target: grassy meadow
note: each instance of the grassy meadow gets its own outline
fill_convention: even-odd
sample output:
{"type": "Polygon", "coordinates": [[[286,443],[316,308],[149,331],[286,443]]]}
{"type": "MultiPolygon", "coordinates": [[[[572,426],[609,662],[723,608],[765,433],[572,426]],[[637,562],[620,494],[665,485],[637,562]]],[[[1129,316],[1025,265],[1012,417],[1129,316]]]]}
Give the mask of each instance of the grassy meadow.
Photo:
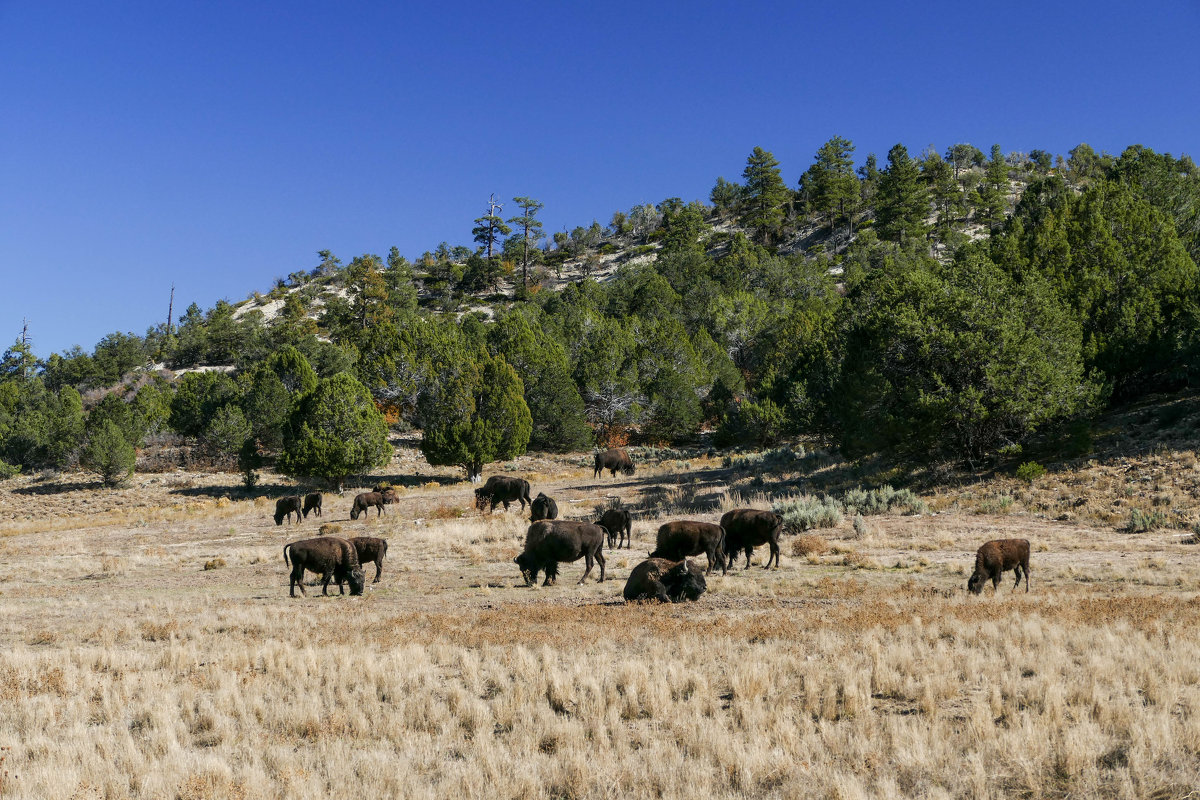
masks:
{"type": "MultiPolygon", "coordinates": [[[[0,798],[546,798],[1193,797],[1200,780],[1200,558],[1180,525],[1131,533],[1103,516],[1141,501],[1121,483],[1105,490],[1104,465],[1023,485],[1003,482],[923,495],[926,513],[846,516],[835,525],[784,537],[782,568],[765,572],[766,547],[756,550],[752,569],[709,577],[709,592],[693,605],[628,606],[619,600],[625,577],[653,546],[654,528],[669,518],[717,519],[723,509],[804,493],[802,481],[784,473],[765,480],[704,456],[643,466],[635,476],[593,479],[587,459],[528,457],[512,467],[557,500],[565,517],[588,517],[617,497],[637,511],[632,550],[606,551],[609,580],[576,586],[583,562],[563,566],[558,586],[526,588],[514,564],[527,523],[517,509],[481,516],[472,507],[471,486],[431,474],[405,481],[387,515],[349,522],[350,496],[326,495],[324,519],[276,528],[270,486],[249,497],[224,475],[140,476],[119,491],[24,477],[3,484],[0,500],[0,798]],[[383,535],[391,543],[383,575],[363,596],[289,598],[283,544],[316,535],[323,522],[340,535],[383,535]],[[964,587],[980,542],[1016,535],[1033,542],[1032,592],[1013,591],[1010,572],[996,595],[969,596],[964,587]]],[[[1165,492],[1179,506],[1198,475],[1195,459],[1163,457],[1159,484],[1143,487],[1147,509],[1165,492]]]]}

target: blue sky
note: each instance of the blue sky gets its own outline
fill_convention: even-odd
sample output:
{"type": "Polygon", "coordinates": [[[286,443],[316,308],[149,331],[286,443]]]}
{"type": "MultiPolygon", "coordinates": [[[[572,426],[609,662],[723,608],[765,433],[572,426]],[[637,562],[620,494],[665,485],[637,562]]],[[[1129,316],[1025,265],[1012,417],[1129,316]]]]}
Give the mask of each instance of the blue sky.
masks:
{"type": "Polygon", "coordinates": [[[27,317],[38,355],[93,344],[112,330],[141,332],[165,318],[170,285],[176,285],[176,310],[269,289],[274,278],[317,264],[316,250],[330,249],[343,260],[396,247],[411,258],[443,241],[470,245],[472,223],[494,191],[511,217],[516,194],[540,198],[547,231],[608,221],[613,211],[671,196],[705,200],[718,175],[737,180],[755,145],[773,151],[793,187],[821,144],[836,134],[853,140],[858,160],[902,141],[912,153],[965,140],[983,149],[1067,151],[1082,141],[1115,154],[1131,143],[1195,157],[1200,118],[1200,3],[973,3],[617,3],[155,2],[0,2],[0,349],[14,341],[27,317]]]}

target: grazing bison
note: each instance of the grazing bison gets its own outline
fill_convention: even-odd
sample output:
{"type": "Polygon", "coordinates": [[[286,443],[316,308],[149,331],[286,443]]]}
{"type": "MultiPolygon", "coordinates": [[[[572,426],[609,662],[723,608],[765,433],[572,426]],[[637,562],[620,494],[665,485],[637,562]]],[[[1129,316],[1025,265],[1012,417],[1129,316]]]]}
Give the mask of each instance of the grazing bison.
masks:
{"type": "Polygon", "coordinates": [[[388,541],[382,538],[361,536],[348,539],[356,551],[359,563],[364,566],[373,561],[377,569],[372,583],[379,583],[383,563],[388,547],[388,541]]]}
{"type": "Polygon", "coordinates": [[[310,511],[313,511],[317,517],[322,516],[322,501],[323,497],[320,492],[314,492],[306,495],[303,500],[303,516],[306,519],[310,511]]]}
{"type": "Polygon", "coordinates": [[[527,503],[532,504],[530,497],[530,487],[528,481],[520,478],[501,476],[491,476],[483,486],[475,490],[476,507],[481,511],[490,504],[488,511],[489,515],[497,505],[503,503],[505,511],[509,509],[510,503],[520,501],[522,513],[527,503]]]}
{"type": "Polygon", "coordinates": [[[1016,577],[1014,591],[1020,584],[1023,570],[1026,584],[1026,592],[1029,592],[1029,575],[1030,545],[1028,539],[1004,539],[990,541],[980,546],[977,553],[974,571],[968,582],[968,590],[975,594],[981,594],[985,581],[992,580],[994,591],[998,591],[1003,571],[1014,570],[1016,577]]]}
{"type": "Polygon", "coordinates": [[[398,502],[398,495],[394,487],[381,484],[373,488],[373,491],[382,495],[384,504],[393,504],[398,502]]]}
{"type": "Polygon", "coordinates": [[[291,514],[295,512],[297,524],[302,520],[302,499],[299,495],[280,498],[277,502],[274,517],[275,524],[278,526],[282,525],[284,517],[288,519],[289,524],[291,524],[291,514]]]}
{"type": "Polygon", "coordinates": [[[706,582],[702,571],[698,566],[686,561],[673,562],[666,559],[651,558],[637,565],[632,571],[622,593],[627,602],[639,601],[678,602],[695,600],[706,591],[706,582]]]}
{"type": "Polygon", "coordinates": [[[603,544],[606,533],[604,529],[591,523],[576,521],[543,520],[533,523],[528,529],[523,552],[514,559],[527,585],[534,585],[539,571],[545,571],[546,577],[543,585],[550,586],[555,584],[558,572],[558,564],[562,562],[574,562],[581,557],[585,558],[585,570],[578,583],[582,584],[592,569],[594,560],[600,567],[599,583],[605,580],[605,560],[602,553],[603,544]]]}
{"type": "Polygon", "coordinates": [[[657,531],[655,551],[650,553],[650,558],[662,558],[675,562],[702,553],[706,554],[708,561],[706,575],[711,573],[714,566],[720,566],[724,575],[726,573],[725,546],[725,532],[719,525],[695,521],[677,521],[664,524],[657,531]]]}
{"type": "Polygon", "coordinates": [[[553,498],[548,496],[543,493],[539,493],[537,497],[532,500],[531,507],[531,522],[543,520],[552,520],[557,519],[559,512],[557,505],[553,498]]]}
{"type": "Polygon", "coordinates": [[[723,514],[719,525],[725,530],[725,552],[731,568],[739,551],[744,551],[746,558],[745,568],[749,568],[754,547],[767,543],[770,548],[770,554],[764,568],[770,568],[773,559],[775,566],[779,566],[780,553],[779,540],[782,531],[783,517],[770,511],[752,509],[736,509],[723,514]]]}
{"type": "Polygon", "coordinates": [[[382,494],[375,492],[359,493],[354,500],[350,514],[351,520],[355,520],[361,515],[365,515],[370,507],[377,507],[377,517],[381,515],[384,511],[385,502],[382,494]]]}
{"type": "Polygon", "coordinates": [[[351,595],[361,595],[364,589],[365,579],[354,546],[344,539],[336,537],[321,537],[286,544],[283,549],[285,564],[290,564],[291,570],[289,592],[293,598],[296,586],[300,587],[302,595],[307,594],[302,581],[305,570],[321,574],[323,595],[328,595],[328,586],[331,580],[336,577],[340,592],[344,593],[342,582],[349,582],[351,595]]]}
{"type": "Polygon", "coordinates": [[[620,508],[606,510],[596,524],[608,530],[608,543],[610,548],[615,547],[619,549],[621,542],[625,543],[627,550],[631,545],[632,516],[628,510],[620,508]]]}
{"type": "Polygon", "coordinates": [[[604,469],[608,469],[614,478],[619,470],[627,476],[635,474],[635,467],[627,452],[623,449],[611,449],[596,453],[594,464],[594,478],[599,477],[604,469]]]}

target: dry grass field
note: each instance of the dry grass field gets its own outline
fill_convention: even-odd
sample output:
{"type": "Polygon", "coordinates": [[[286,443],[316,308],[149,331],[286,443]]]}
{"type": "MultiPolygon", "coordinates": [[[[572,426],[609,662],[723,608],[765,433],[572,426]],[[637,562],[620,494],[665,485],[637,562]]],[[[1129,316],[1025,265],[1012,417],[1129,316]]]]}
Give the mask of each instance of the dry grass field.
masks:
{"type": "MultiPolygon", "coordinates": [[[[537,798],[1200,797],[1200,551],[1177,525],[1134,534],[1081,509],[1107,507],[1098,473],[1049,474],[1028,487],[1000,481],[925,496],[934,514],[874,516],[784,538],[782,568],[765,572],[766,548],[758,548],[752,569],[709,578],[709,592],[694,605],[628,606],[619,600],[624,579],[648,551],[660,519],[714,519],[737,503],[768,504],[783,486],[725,469],[715,456],[645,466],[633,477],[593,479],[587,458],[525,458],[513,470],[556,498],[566,517],[586,517],[617,496],[638,512],[631,551],[606,551],[609,580],[575,586],[583,563],[564,565],[558,586],[526,588],[514,564],[527,523],[515,509],[482,517],[472,509],[471,487],[434,470],[392,465],[401,500],[382,517],[349,522],[350,496],[326,495],[324,520],[275,527],[271,479],[258,497],[243,497],[233,475],[140,476],[126,490],[93,489],[85,477],[17,478],[0,488],[0,798],[537,798]],[[391,542],[381,581],[360,597],[289,597],[282,545],[317,534],[321,522],[391,542]],[[1010,572],[998,593],[966,594],[975,547],[989,539],[1016,536],[1033,542],[1032,592],[1013,592],[1010,572]],[[1038,502],[1061,495],[1069,518],[1038,502]],[[1075,502],[1087,482],[1089,501],[1075,502]]],[[[1159,492],[1183,497],[1198,476],[1195,458],[1162,456],[1159,492]]],[[[1120,484],[1109,494],[1134,502],[1120,484]]]]}

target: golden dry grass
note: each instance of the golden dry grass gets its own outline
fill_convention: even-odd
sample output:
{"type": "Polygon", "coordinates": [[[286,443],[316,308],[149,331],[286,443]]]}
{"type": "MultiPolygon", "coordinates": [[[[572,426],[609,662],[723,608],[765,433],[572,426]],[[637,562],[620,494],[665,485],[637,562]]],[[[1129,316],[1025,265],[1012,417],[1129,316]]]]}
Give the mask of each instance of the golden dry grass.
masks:
{"type": "MultiPolygon", "coordinates": [[[[326,496],[324,524],[390,539],[382,580],[361,597],[288,598],[282,544],[317,534],[318,522],[276,528],[268,502],[195,500],[191,511],[113,507],[98,527],[85,515],[25,519],[18,495],[0,496],[0,558],[0,760],[0,796],[28,798],[623,797],[1187,797],[1200,780],[1200,551],[1169,529],[1134,535],[1013,513],[980,516],[969,509],[923,517],[874,516],[865,534],[843,525],[820,532],[828,550],[786,543],[782,568],[764,571],[765,547],[756,551],[752,568],[709,577],[709,592],[694,605],[626,607],[619,599],[624,579],[651,547],[655,528],[667,516],[718,519],[722,501],[702,505],[715,479],[657,469],[631,480],[592,480],[589,465],[542,466],[565,517],[586,517],[614,496],[639,509],[693,503],[688,512],[638,513],[630,551],[606,551],[610,581],[573,586],[583,564],[564,565],[558,587],[525,589],[513,563],[528,523],[515,511],[481,515],[471,509],[471,486],[413,485],[383,517],[346,520],[350,497],[326,496]],[[1011,572],[996,595],[968,596],[963,589],[978,543],[1018,535],[1033,541],[1032,592],[1012,592],[1011,572]]],[[[150,504],[170,501],[146,488],[150,504]]]]}

